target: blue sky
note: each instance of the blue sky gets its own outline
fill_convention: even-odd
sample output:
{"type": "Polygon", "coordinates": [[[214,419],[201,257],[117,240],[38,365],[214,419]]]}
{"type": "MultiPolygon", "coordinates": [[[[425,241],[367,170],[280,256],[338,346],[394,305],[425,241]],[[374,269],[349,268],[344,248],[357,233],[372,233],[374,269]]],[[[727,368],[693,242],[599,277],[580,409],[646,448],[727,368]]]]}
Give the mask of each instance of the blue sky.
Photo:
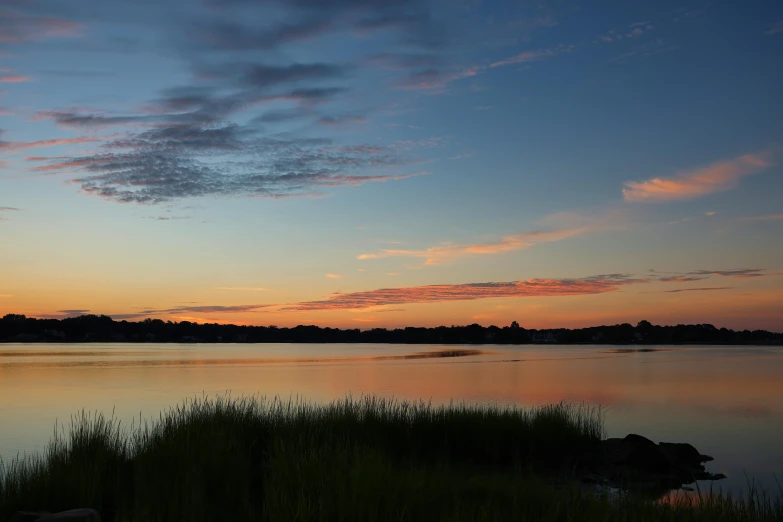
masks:
{"type": "Polygon", "coordinates": [[[0,237],[6,281],[0,281],[0,311],[57,317],[89,312],[131,318],[154,316],[202,321],[353,326],[519,321],[528,327],[650,320],[783,329],[781,145],[783,137],[783,5],[775,2],[524,2],[392,0],[198,1],[131,2],[0,0],[0,237]]]}

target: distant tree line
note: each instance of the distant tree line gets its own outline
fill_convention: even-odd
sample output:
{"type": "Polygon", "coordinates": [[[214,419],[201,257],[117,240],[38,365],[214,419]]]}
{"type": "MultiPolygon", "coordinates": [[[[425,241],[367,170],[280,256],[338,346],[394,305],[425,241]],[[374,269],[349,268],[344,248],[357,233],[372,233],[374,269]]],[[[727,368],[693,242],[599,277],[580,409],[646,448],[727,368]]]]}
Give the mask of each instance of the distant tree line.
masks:
{"type": "Polygon", "coordinates": [[[514,322],[509,326],[502,327],[473,324],[465,326],[411,327],[393,329],[377,328],[367,330],[328,328],[302,325],[290,328],[279,328],[275,326],[248,326],[165,321],[158,319],[147,319],[138,322],[116,321],[105,315],[85,315],[62,319],[37,319],[9,313],[0,320],[0,342],[130,342],[269,343],[384,343],[407,344],[517,344],[540,343],[577,344],[673,344],[696,343],[721,344],[783,344],[783,334],[760,330],[748,330],[736,331],[707,324],[658,326],[642,320],[635,327],[629,323],[576,329],[525,329],[514,322]]]}

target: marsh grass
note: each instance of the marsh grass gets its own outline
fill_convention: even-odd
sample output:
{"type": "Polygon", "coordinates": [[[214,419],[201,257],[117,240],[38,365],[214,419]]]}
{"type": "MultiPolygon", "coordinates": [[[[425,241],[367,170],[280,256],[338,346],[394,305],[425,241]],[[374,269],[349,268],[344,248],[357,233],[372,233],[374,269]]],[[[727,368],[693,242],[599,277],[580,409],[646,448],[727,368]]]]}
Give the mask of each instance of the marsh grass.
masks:
{"type": "Polygon", "coordinates": [[[529,410],[459,404],[442,407],[373,397],[350,398],[322,406],[296,400],[219,397],[192,399],[161,414],[154,422],[138,422],[126,427],[112,417],[82,412],[72,418],[68,430],[60,429],[42,455],[19,458],[0,466],[0,520],[6,520],[15,510],[63,510],[79,506],[95,507],[106,521],[174,521],[443,520],[642,521],[783,520],[780,498],[758,495],[736,500],[724,495],[697,494],[658,504],[628,496],[615,497],[587,494],[561,480],[580,452],[605,436],[600,410],[565,404],[546,406],[529,410]]]}

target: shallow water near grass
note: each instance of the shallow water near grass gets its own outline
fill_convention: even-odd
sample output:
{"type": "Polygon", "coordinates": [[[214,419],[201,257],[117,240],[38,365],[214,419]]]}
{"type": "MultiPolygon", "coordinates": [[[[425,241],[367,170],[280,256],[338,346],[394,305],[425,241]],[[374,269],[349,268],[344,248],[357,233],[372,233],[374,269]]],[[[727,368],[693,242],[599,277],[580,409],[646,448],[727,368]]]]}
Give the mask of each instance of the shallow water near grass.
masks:
{"type": "Polygon", "coordinates": [[[68,425],[71,415],[82,409],[112,414],[128,425],[133,420],[152,418],[187,397],[222,394],[296,397],[318,402],[366,394],[415,400],[527,406],[564,401],[602,405],[609,437],[638,433],[657,441],[690,442],[702,452],[716,457],[707,469],[730,477],[718,483],[698,485],[742,494],[751,483],[777,493],[776,476],[783,477],[783,347],[660,346],[497,346],[285,344],[91,344],[0,344],[0,457],[7,461],[18,454],[41,451],[52,435],[56,424],[68,425]]]}

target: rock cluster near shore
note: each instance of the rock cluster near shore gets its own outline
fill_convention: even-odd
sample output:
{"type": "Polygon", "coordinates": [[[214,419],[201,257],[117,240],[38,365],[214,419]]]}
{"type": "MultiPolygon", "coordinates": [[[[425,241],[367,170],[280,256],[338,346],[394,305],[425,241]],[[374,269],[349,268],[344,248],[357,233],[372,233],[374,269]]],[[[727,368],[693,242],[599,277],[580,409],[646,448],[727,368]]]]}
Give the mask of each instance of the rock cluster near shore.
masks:
{"type": "Polygon", "coordinates": [[[640,435],[630,434],[623,438],[612,438],[601,441],[596,449],[581,459],[580,466],[584,471],[581,477],[583,483],[626,489],[633,489],[654,494],[662,494],[673,489],[679,489],[698,480],[718,480],[726,478],[724,474],[712,474],[705,469],[704,463],[714,460],[711,456],[701,454],[692,444],[662,442],[658,444],[640,435]]]}

